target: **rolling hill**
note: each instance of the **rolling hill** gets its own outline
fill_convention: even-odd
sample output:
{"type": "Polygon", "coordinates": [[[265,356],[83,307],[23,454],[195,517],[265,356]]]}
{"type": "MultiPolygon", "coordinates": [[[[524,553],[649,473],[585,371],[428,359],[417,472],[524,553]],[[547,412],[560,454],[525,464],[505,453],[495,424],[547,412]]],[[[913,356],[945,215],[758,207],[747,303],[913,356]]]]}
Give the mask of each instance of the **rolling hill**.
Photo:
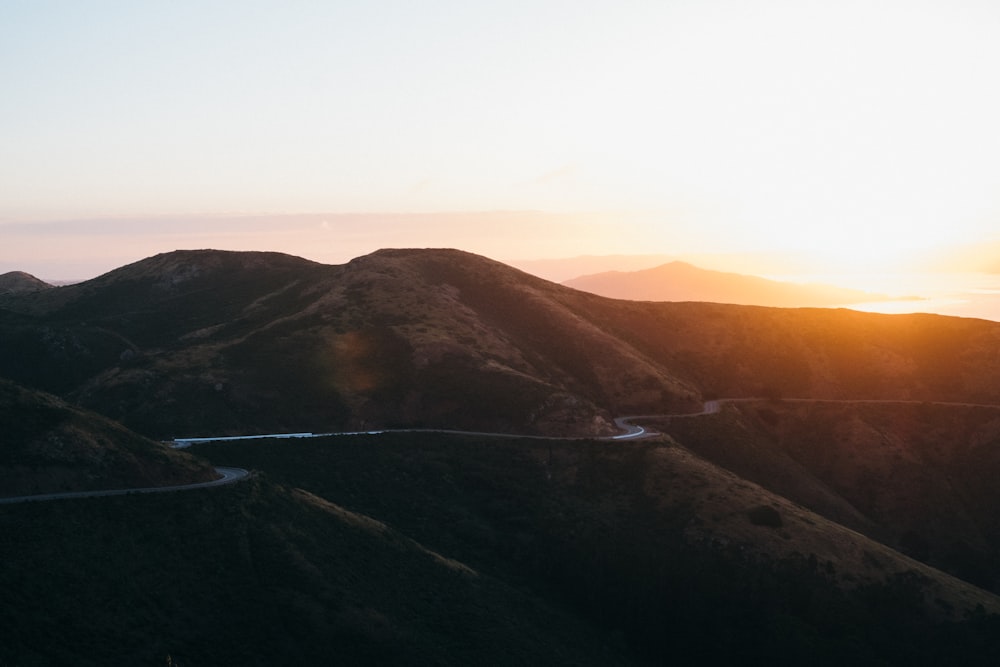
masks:
{"type": "Polygon", "coordinates": [[[24,294],[48,289],[53,286],[27,273],[17,271],[0,274],[0,296],[11,294],[24,294]]]}
{"type": "Polygon", "coordinates": [[[992,352],[1000,341],[1000,329],[992,323],[934,316],[892,316],[820,309],[779,309],[703,303],[642,303],[607,299],[550,283],[488,259],[453,250],[384,250],[339,266],[326,266],[279,254],[188,251],[158,255],[84,283],[0,300],[0,375],[64,396],[152,437],[166,437],[310,430],[320,432],[385,426],[446,427],[501,431],[589,435],[612,433],[611,416],[629,413],[665,413],[697,410],[704,396],[782,395],[819,398],[876,398],[1000,402],[1000,359],[992,352]]]}
{"type": "Polygon", "coordinates": [[[890,298],[885,295],[821,284],[802,284],[765,279],[760,277],[703,269],[685,262],[674,261],[651,268],[632,271],[613,271],[581,276],[564,282],[567,286],[611,298],[645,301],[697,301],[780,307],[828,307],[883,300],[890,298]]]}
{"type": "Polygon", "coordinates": [[[306,441],[215,442],[191,448],[200,458],[166,462],[196,473],[212,463],[256,469],[254,479],[223,490],[192,491],[159,498],[105,498],[0,508],[0,529],[25,538],[4,543],[1,662],[131,664],[146,662],[272,664],[294,655],[308,663],[343,655],[357,663],[466,664],[473,658],[493,664],[733,664],[995,664],[1000,616],[998,498],[992,482],[1000,473],[1000,323],[926,315],[889,316],[843,310],[614,300],[548,282],[484,258],[454,250],[385,250],[333,267],[274,253],[184,251],[158,255],[77,285],[0,297],[0,376],[6,376],[0,424],[27,446],[10,448],[14,484],[35,452],[74,456],[93,463],[119,459],[119,447],[160,457],[178,454],[143,438],[280,432],[440,428],[562,436],[536,439],[411,432],[341,435],[306,441]],[[592,440],[613,433],[616,415],[693,413],[714,398],[730,398],[718,413],[644,421],[664,434],[646,441],[592,440]],[[83,600],[97,600],[102,613],[87,615],[83,600]],[[67,642],[44,643],[60,627],[67,642]],[[239,647],[228,656],[213,638],[239,647]]]}

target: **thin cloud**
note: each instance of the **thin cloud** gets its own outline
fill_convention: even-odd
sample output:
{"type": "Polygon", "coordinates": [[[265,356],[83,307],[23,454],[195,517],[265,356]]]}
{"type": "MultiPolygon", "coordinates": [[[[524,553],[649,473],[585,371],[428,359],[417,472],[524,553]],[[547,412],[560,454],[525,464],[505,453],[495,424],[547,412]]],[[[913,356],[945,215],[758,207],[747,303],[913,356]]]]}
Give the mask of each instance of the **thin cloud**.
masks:
{"type": "Polygon", "coordinates": [[[568,163],[556,169],[547,172],[530,181],[532,185],[544,187],[561,184],[569,182],[574,182],[579,173],[579,169],[575,163],[568,163]]]}
{"type": "Polygon", "coordinates": [[[431,188],[434,184],[434,180],[429,178],[418,181],[410,186],[407,191],[408,195],[422,194],[431,188]]]}

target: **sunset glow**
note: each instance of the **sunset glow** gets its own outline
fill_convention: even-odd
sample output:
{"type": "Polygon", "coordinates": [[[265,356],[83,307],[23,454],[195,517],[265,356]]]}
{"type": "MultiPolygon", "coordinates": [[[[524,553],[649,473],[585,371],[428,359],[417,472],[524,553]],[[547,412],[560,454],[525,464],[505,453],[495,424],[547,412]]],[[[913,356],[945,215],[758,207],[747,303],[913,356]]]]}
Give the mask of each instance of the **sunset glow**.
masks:
{"type": "Polygon", "coordinates": [[[7,4],[0,12],[0,73],[6,92],[0,111],[0,271],[23,269],[54,278],[82,278],[157,252],[183,247],[278,250],[335,263],[385,246],[454,246],[502,259],[641,253],[779,253],[849,273],[891,270],[957,247],[1000,243],[1000,91],[990,83],[1000,55],[1000,9],[988,2],[713,2],[704,3],[421,3],[262,3],[249,10],[238,3],[104,4],[97,8],[52,1],[7,4]]]}

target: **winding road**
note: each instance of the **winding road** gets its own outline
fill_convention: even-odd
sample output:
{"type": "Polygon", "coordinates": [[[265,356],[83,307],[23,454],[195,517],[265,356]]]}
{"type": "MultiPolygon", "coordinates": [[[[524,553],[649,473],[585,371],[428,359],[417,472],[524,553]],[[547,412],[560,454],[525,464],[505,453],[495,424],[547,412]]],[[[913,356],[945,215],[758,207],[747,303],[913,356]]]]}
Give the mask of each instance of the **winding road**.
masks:
{"type": "MultiPolygon", "coordinates": [[[[178,449],[201,443],[266,439],[312,438],[332,436],[371,435],[386,433],[437,433],[512,438],[575,440],[595,438],[571,437],[554,438],[546,436],[440,429],[386,429],[378,430],[320,433],[303,432],[294,433],[188,438],[175,439],[171,446],[178,449]]],[[[245,468],[217,467],[220,478],[212,481],[184,485],[39,494],[0,498],[0,504],[10,504],[37,501],[112,496],[145,493],[162,493],[207,488],[229,484],[245,479],[250,474],[245,468]]],[[[734,403],[760,401],[769,399],[748,397],[707,400],[699,412],[672,414],[637,415],[614,418],[614,424],[622,433],[595,439],[611,441],[635,440],[656,437],[661,433],[633,423],[637,420],[689,418],[719,413],[723,403],[734,403]]],[[[1000,405],[951,402],[889,399],[833,399],[788,398],[779,400],[783,402],[905,404],[916,404],[973,407],[1000,408],[1000,405]]]]}
{"type": "MultiPolygon", "coordinates": [[[[234,483],[247,477],[250,473],[243,468],[215,467],[221,478],[212,481],[184,485],[67,492],[26,495],[0,498],[0,505],[39,501],[114,496],[144,493],[162,493],[206,488],[234,483]]],[[[318,433],[305,432],[255,435],[182,438],[173,440],[171,446],[177,449],[184,449],[196,444],[215,442],[225,442],[268,439],[290,439],[358,435],[372,435],[384,433],[441,433],[511,438],[554,439],[546,436],[523,435],[486,432],[439,429],[389,429],[382,430],[318,433]]],[[[634,424],[629,420],[645,418],[640,416],[614,418],[614,424],[625,433],[598,439],[619,441],[655,437],[658,433],[634,424]]],[[[718,401],[709,401],[702,412],[679,415],[655,415],[659,417],[672,416],[693,416],[718,412],[718,401]]],[[[582,439],[578,438],[557,438],[562,439],[582,439]]]]}
{"type": "Polygon", "coordinates": [[[225,467],[215,467],[216,472],[220,474],[220,478],[212,481],[181,485],[119,489],[67,492],[40,494],[0,498],[0,504],[11,504],[25,502],[96,497],[127,495],[134,494],[162,493],[214,487],[233,483],[246,478],[250,473],[246,470],[241,468],[225,467]]]}

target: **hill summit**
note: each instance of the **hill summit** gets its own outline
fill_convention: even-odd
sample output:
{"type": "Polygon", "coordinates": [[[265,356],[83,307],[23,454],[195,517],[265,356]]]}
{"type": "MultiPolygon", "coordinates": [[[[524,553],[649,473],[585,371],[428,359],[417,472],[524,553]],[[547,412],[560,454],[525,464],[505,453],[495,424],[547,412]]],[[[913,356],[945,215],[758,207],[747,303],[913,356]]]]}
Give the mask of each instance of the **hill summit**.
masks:
{"type": "Polygon", "coordinates": [[[483,257],[448,249],[383,250],[334,267],[275,253],[182,251],[155,256],[77,285],[5,297],[0,308],[0,374],[18,382],[0,382],[0,473],[19,483],[106,484],[104,476],[198,474],[205,468],[146,438],[314,431],[326,437],[201,443],[186,451],[264,473],[223,490],[4,507],[4,533],[30,537],[4,543],[3,616],[12,628],[0,642],[0,663],[67,662],[66,656],[157,656],[191,664],[220,662],[215,646],[243,646],[246,664],[270,664],[305,646],[304,661],[369,655],[358,664],[437,664],[546,662],[645,664],[995,664],[1000,604],[997,473],[1000,436],[1000,323],[926,315],[889,316],[842,310],[614,300],[548,282],[483,257]],[[614,418],[628,415],[659,434],[639,441],[590,439],[616,433],[614,418]],[[517,433],[573,438],[509,437],[517,433]],[[50,639],[70,627],[61,644],[50,639]]]}
{"type": "Polygon", "coordinates": [[[0,296],[11,294],[24,294],[48,289],[54,286],[41,280],[30,274],[20,271],[7,272],[9,273],[0,274],[0,296]]]}
{"type": "Polygon", "coordinates": [[[217,478],[212,467],[188,455],[142,437],[101,416],[68,404],[55,396],[22,387],[0,378],[0,421],[4,431],[0,446],[0,497],[62,492],[162,486],[210,481],[217,478]]]}
{"type": "Polygon", "coordinates": [[[657,303],[614,300],[557,285],[480,256],[449,249],[382,250],[341,265],[324,265],[277,253],[178,251],[149,258],[80,284],[6,298],[0,318],[0,375],[68,398],[156,438],[300,431],[359,430],[388,427],[431,427],[562,435],[613,435],[613,417],[628,414],[697,412],[705,397],[792,396],[802,398],[897,399],[1000,403],[1000,359],[989,352],[1000,346],[1000,326],[993,322],[925,315],[891,316],[830,309],[781,309],[707,303],[657,303]]]}

